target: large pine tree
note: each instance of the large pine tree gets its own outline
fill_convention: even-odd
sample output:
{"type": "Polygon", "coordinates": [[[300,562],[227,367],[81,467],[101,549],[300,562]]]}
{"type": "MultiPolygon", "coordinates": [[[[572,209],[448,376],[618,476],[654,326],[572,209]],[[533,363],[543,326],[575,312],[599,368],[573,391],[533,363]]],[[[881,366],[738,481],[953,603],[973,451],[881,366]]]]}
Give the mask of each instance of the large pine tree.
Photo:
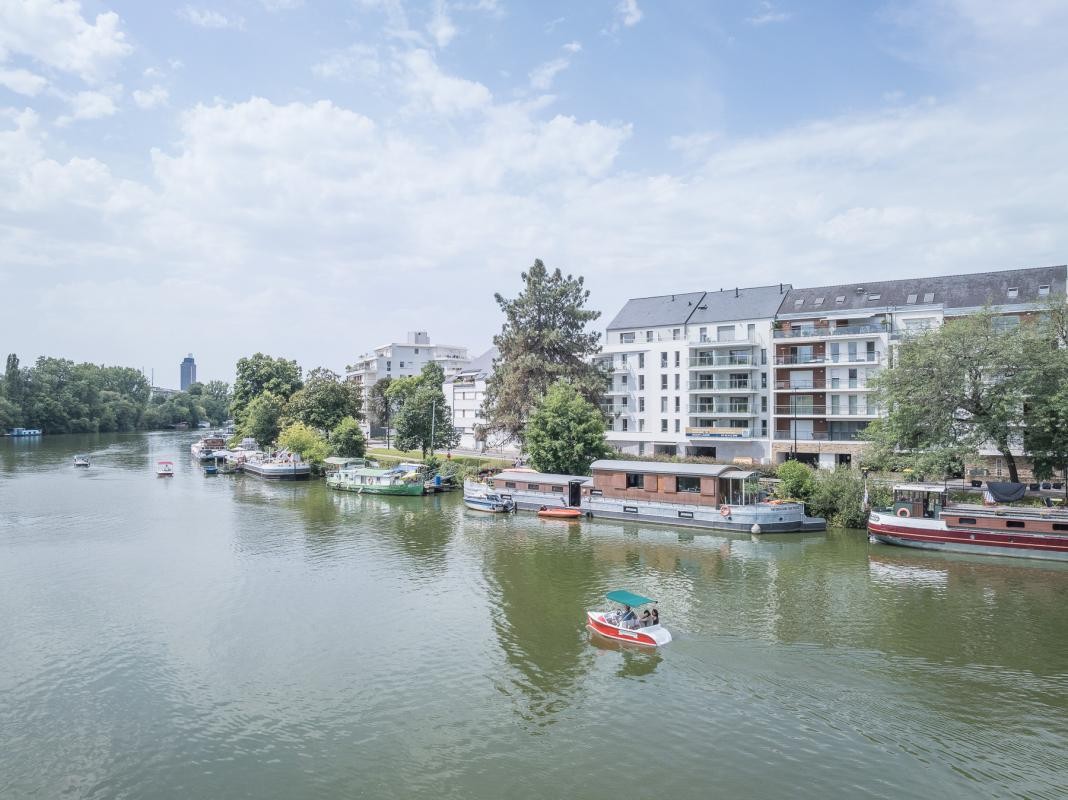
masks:
{"type": "Polygon", "coordinates": [[[488,382],[482,410],[487,430],[504,432],[521,441],[527,421],[536,405],[551,385],[561,378],[567,379],[591,403],[600,404],[606,387],[605,375],[591,363],[590,357],[599,351],[600,333],[586,330],[588,325],[600,317],[600,312],[585,308],[589,295],[582,277],[564,276],[558,268],[550,273],[539,258],[529,271],[522,273],[524,288],[515,299],[508,299],[497,293],[495,298],[506,318],[502,331],[493,341],[501,353],[494,363],[494,371],[488,382]]]}

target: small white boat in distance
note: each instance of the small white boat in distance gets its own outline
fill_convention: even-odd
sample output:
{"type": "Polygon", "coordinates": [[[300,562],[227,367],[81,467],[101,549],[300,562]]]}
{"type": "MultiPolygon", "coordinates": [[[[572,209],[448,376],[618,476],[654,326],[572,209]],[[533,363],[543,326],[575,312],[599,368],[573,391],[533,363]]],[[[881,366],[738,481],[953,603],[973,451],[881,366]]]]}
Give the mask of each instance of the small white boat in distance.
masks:
{"type": "Polygon", "coordinates": [[[510,513],[515,510],[515,503],[509,498],[504,498],[501,494],[491,491],[487,491],[486,488],[477,483],[465,482],[463,501],[466,507],[473,510],[495,513],[510,513]]]}
{"type": "Polygon", "coordinates": [[[156,471],[157,477],[173,477],[174,471],[173,466],[173,462],[169,461],[158,461],[156,471]]]}
{"type": "Polygon", "coordinates": [[[83,467],[88,468],[90,465],[90,459],[89,455],[80,454],[74,456],[74,467],[83,467]]]}
{"type": "Polygon", "coordinates": [[[621,606],[607,611],[587,611],[587,628],[606,638],[649,647],[659,647],[672,641],[671,633],[658,622],[645,625],[634,610],[642,606],[656,603],[655,600],[623,590],[614,590],[605,595],[606,599],[621,606]]]}

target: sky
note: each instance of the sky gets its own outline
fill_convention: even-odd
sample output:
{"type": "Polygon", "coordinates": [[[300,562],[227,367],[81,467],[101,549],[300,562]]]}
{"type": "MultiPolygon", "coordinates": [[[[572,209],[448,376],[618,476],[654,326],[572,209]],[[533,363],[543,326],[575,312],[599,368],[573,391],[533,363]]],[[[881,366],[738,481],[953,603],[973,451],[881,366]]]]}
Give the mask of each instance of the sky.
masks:
{"type": "Polygon", "coordinates": [[[193,352],[201,379],[231,380],[237,358],[259,351],[341,371],[360,354],[421,329],[438,342],[484,351],[503,321],[493,295],[515,296],[533,259],[584,277],[603,326],[629,297],[787,282],[797,286],[1059,264],[1068,261],[1068,7],[1064,0],[841,0],[584,0],[206,0],[189,3],[135,0],[0,0],[0,351],[154,369],[157,385],[177,385],[180,359],[193,352]]]}

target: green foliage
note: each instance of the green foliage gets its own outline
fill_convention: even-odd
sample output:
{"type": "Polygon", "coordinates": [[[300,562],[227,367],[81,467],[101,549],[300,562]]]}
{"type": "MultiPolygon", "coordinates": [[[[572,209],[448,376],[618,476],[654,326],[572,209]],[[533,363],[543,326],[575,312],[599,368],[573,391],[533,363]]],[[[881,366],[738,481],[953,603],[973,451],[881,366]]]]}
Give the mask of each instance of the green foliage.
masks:
{"type": "Polygon", "coordinates": [[[898,350],[896,363],[873,378],[877,402],[889,412],[884,420],[869,426],[864,437],[874,444],[867,462],[881,466],[901,459],[901,453],[934,455],[934,461],[958,464],[977,453],[979,447],[989,442],[1003,455],[1012,481],[1018,481],[1017,466],[1010,447],[1018,441],[1024,406],[1029,390],[1029,374],[1035,353],[1034,331],[1028,327],[1005,328],[1000,317],[987,310],[951,321],[936,329],[906,340],[898,350]]]}
{"type": "MultiPolygon", "coordinates": [[[[305,462],[315,465],[320,465],[331,453],[330,445],[322,435],[312,428],[300,422],[294,422],[284,428],[276,439],[279,447],[299,454],[305,462]]],[[[254,413],[250,405],[250,415],[254,413]]]]}
{"type": "Polygon", "coordinates": [[[302,387],[301,369],[295,361],[271,357],[262,353],[257,353],[252,356],[239,359],[236,368],[236,378],[233,392],[232,411],[235,420],[240,423],[244,422],[248,409],[254,398],[266,392],[286,401],[302,387]]]}
{"type": "Polygon", "coordinates": [[[285,406],[285,400],[269,391],[265,391],[252,399],[245,412],[244,419],[240,427],[241,436],[251,437],[262,447],[267,447],[274,443],[280,433],[285,406]]]}
{"type": "Polygon", "coordinates": [[[1028,377],[1028,401],[1025,407],[1026,426],[1024,430],[1025,448],[1031,458],[1034,475],[1040,481],[1068,471],[1068,310],[1062,296],[1051,302],[1042,320],[1034,330],[1033,351],[1038,355],[1032,359],[1028,377]]]}
{"type": "Polygon", "coordinates": [[[393,381],[392,377],[386,377],[377,381],[368,392],[368,406],[367,410],[369,422],[372,428],[390,428],[393,405],[388,393],[390,387],[393,381]]]}
{"type": "Polygon", "coordinates": [[[216,380],[203,385],[201,400],[206,416],[214,425],[220,425],[229,418],[232,397],[229,384],[225,382],[216,380]]]}
{"type": "Polygon", "coordinates": [[[330,443],[335,454],[339,456],[356,458],[363,457],[366,452],[366,440],[357,420],[352,417],[345,417],[335,426],[330,435],[330,443]]]}
{"type": "Polygon", "coordinates": [[[813,471],[810,467],[798,461],[790,460],[778,466],[777,475],[779,482],[776,486],[775,493],[778,498],[799,500],[807,503],[811,497],[814,482],[813,471]]]}
{"type": "Polygon", "coordinates": [[[201,402],[203,397],[186,392],[176,394],[166,398],[156,397],[143,414],[142,424],[144,428],[153,429],[171,428],[182,423],[194,428],[198,426],[201,420],[205,418],[205,411],[201,402]]]}
{"type": "Polygon", "coordinates": [[[563,276],[559,269],[550,274],[540,259],[535,261],[530,270],[521,274],[525,287],[513,301],[496,294],[495,298],[506,318],[501,333],[493,339],[500,353],[488,382],[482,413],[487,422],[485,430],[502,432],[522,441],[528,420],[539,400],[558,379],[567,379],[589,401],[597,406],[606,388],[606,376],[590,362],[590,356],[599,351],[599,332],[587,332],[587,326],[600,316],[599,312],[585,308],[589,295],[582,277],[563,276]]]}
{"type": "Polygon", "coordinates": [[[437,449],[445,449],[456,446],[460,437],[453,425],[452,416],[442,389],[444,374],[441,366],[431,361],[422,368],[420,375],[396,379],[388,388],[386,395],[396,408],[393,414],[393,425],[396,429],[396,446],[402,450],[419,448],[425,460],[427,452],[437,449]]]}
{"type": "Polygon", "coordinates": [[[533,411],[526,425],[525,437],[526,449],[534,468],[543,472],[582,475],[588,474],[591,462],[604,457],[610,452],[604,440],[605,428],[604,417],[597,407],[591,403],[567,380],[559,380],[552,385],[533,411]]]}
{"type": "Polygon", "coordinates": [[[864,478],[860,472],[846,467],[841,467],[834,470],[819,470],[814,474],[807,506],[808,513],[824,517],[832,527],[861,528],[865,526],[867,518],[867,510],[863,507],[864,493],[864,478]]]}
{"type": "Polygon", "coordinates": [[[357,386],[350,382],[343,381],[339,375],[326,368],[318,368],[309,373],[303,387],[294,393],[288,403],[286,413],[288,419],[299,421],[315,429],[322,431],[332,431],[345,417],[360,418],[362,400],[357,386]]]}

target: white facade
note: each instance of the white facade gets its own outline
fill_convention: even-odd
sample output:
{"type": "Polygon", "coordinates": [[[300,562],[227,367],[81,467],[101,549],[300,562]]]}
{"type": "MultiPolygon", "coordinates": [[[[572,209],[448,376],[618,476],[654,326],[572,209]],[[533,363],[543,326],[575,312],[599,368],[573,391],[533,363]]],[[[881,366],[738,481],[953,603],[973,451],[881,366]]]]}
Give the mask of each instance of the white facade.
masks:
{"type": "Polygon", "coordinates": [[[369,354],[362,354],[347,372],[347,377],[360,386],[365,399],[370,388],[379,380],[386,377],[401,378],[419,374],[424,365],[433,361],[442,365],[446,378],[454,377],[471,363],[467,348],[453,345],[432,345],[427,331],[414,331],[408,333],[406,342],[397,342],[380,346],[369,354]]]}
{"type": "Polygon", "coordinates": [[[444,382],[443,391],[452,411],[453,423],[460,436],[459,448],[468,450],[514,456],[520,450],[515,442],[500,434],[493,434],[483,438],[478,429],[485,421],[481,414],[488,379],[492,373],[494,359],[499,354],[495,347],[476,359],[466,368],[444,382]]]}

